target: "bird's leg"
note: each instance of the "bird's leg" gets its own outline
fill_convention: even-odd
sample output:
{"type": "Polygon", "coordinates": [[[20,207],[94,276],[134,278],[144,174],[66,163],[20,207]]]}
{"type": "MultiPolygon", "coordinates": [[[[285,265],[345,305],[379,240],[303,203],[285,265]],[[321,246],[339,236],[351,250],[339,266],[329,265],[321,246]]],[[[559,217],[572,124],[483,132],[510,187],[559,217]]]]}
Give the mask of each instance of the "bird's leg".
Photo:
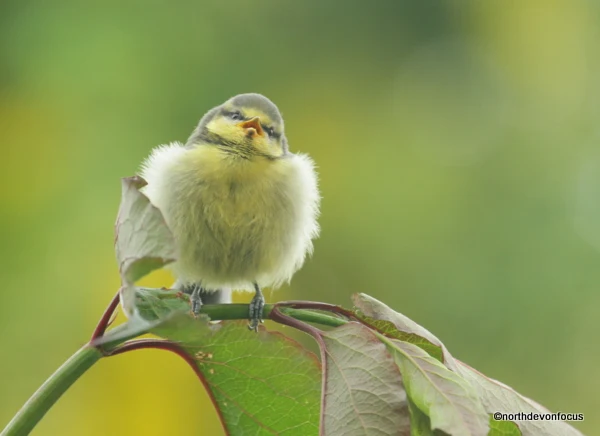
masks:
{"type": "Polygon", "coordinates": [[[198,283],[182,288],[183,292],[190,295],[191,310],[194,316],[198,316],[201,308],[203,304],[201,297],[202,289],[201,285],[198,283]]]}
{"type": "Polygon", "coordinates": [[[258,324],[263,322],[262,318],[263,314],[263,309],[265,304],[265,300],[261,290],[257,283],[254,282],[255,294],[249,306],[249,323],[248,328],[251,330],[258,331],[258,324]]]}

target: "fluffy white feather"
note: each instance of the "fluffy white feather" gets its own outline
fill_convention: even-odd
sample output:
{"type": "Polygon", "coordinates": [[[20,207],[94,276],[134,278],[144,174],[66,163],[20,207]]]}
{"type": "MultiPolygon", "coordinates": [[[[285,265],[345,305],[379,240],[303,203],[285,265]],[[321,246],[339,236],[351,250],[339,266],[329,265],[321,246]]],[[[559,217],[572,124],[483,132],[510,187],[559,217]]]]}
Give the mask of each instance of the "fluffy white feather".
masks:
{"type": "Polygon", "coordinates": [[[242,159],[210,145],[186,147],[177,142],[155,148],[143,164],[141,174],[148,183],[144,191],[154,205],[161,210],[178,243],[179,259],[172,267],[180,283],[201,283],[205,289],[233,288],[239,290],[252,290],[252,283],[257,282],[259,286],[276,288],[290,280],[292,276],[303,264],[307,254],[312,253],[312,240],[320,233],[317,221],[320,199],[313,161],[306,155],[290,153],[281,158],[272,160],[261,157],[242,159]]]}

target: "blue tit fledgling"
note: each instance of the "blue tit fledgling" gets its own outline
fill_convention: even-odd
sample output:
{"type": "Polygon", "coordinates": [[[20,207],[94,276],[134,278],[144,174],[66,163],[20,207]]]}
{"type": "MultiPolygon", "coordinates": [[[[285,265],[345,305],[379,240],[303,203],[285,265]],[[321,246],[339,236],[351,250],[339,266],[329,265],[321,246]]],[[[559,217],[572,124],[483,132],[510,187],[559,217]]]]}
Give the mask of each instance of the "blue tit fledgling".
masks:
{"type": "Polygon", "coordinates": [[[141,175],[149,183],[143,190],[152,203],[160,209],[175,238],[178,248],[178,260],[171,266],[177,278],[175,287],[191,294],[192,311],[197,314],[203,303],[227,303],[231,301],[231,289],[256,292],[250,306],[250,328],[256,330],[261,319],[264,302],[261,287],[276,288],[289,281],[313,249],[312,241],[320,233],[317,221],[320,200],[313,160],[306,155],[290,153],[285,135],[283,119],[276,105],[260,94],[241,94],[212,109],[204,115],[185,145],[177,142],[155,148],[142,165],[141,175]]]}

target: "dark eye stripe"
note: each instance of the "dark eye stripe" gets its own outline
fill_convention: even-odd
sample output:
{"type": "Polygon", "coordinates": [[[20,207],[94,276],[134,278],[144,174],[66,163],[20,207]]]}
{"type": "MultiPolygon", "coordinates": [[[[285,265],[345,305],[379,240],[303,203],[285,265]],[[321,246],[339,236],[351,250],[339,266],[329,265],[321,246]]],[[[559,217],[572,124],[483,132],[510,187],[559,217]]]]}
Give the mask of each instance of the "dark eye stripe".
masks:
{"type": "Polygon", "coordinates": [[[264,131],[266,131],[269,136],[275,139],[279,139],[281,135],[280,134],[275,132],[275,131],[272,127],[266,126],[261,124],[261,128],[262,127],[264,131]]]}
{"type": "Polygon", "coordinates": [[[221,112],[223,116],[225,116],[234,119],[240,120],[244,120],[245,119],[241,112],[236,110],[237,111],[231,111],[224,109],[221,112]]]}
{"type": "MultiPolygon", "coordinates": [[[[238,120],[248,120],[249,118],[243,116],[240,111],[236,110],[232,111],[225,109],[221,109],[221,113],[223,116],[238,120]],[[239,115],[239,118],[234,118],[234,115],[239,115]]],[[[281,134],[276,132],[275,132],[274,128],[261,124],[261,126],[266,133],[272,138],[277,139],[281,139],[281,134]]]]}

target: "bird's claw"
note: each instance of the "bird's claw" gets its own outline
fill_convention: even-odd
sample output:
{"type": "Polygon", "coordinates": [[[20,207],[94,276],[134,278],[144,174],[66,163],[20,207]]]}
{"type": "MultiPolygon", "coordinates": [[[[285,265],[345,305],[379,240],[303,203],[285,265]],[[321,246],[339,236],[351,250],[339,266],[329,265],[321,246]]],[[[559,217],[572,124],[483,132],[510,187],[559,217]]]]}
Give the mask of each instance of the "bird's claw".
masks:
{"type": "Polygon", "coordinates": [[[200,295],[199,288],[195,288],[190,297],[191,310],[192,314],[195,318],[197,318],[199,314],[202,307],[202,301],[200,295]]]}
{"type": "Polygon", "coordinates": [[[248,326],[249,330],[258,331],[258,325],[263,322],[262,316],[265,303],[264,297],[261,295],[255,295],[251,302],[249,306],[249,322],[248,326]]]}

